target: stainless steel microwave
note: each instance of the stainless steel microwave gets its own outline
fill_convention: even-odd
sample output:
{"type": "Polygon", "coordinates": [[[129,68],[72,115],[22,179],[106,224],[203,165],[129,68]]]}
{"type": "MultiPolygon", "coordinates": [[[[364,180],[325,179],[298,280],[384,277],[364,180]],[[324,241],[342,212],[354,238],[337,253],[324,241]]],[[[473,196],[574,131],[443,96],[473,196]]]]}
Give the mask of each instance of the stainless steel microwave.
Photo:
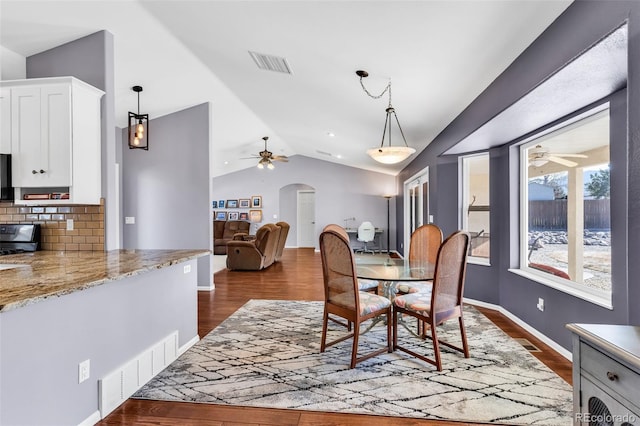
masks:
{"type": "Polygon", "coordinates": [[[13,200],[14,192],[11,183],[11,156],[8,154],[0,154],[0,200],[13,200]]]}

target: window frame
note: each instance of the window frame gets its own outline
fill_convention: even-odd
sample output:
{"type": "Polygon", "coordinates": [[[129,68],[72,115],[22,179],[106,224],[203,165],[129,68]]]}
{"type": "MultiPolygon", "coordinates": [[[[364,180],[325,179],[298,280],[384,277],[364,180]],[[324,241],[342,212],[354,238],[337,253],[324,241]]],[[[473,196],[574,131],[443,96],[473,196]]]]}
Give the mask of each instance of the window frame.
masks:
{"type": "MultiPolygon", "coordinates": [[[[489,173],[488,192],[489,190],[489,221],[491,221],[491,209],[490,198],[491,194],[490,179],[491,172],[490,165],[490,153],[486,151],[465,155],[458,156],[458,169],[459,175],[458,196],[459,216],[458,221],[460,229],[467,230],[468,224],[468,212],[469,200],[467,196],[468,191],[467,188],[469,180],[468,172],[468,168],[464,161],[471,158],[480,157],[486,157],[488,163],[489,173]]],[[[491,266],[491,232],[489,232],[489,257],[485,257],[473,256],[469,255],[467,259],[467,263],[483,266],[491,266]]]]}
{"type": "MultiPolygon", "coordinates": [[[[518,144],[519,170],[519,189],[520,197],[518,201],[519,207],[519,245],[518,252],[519,266],[508,270],[511,272],[576,297],[609,309],[613,309],[612,301],[613,295],[613,281],[610,291],[598,290],[579,283],[549,274],[528,266],[528,227],[529,219],[528,196],[528,157],[526,153],[527,149],[559,134],[580,127],[587,120],[594,119],[603,114],[607,114],[611,124],[611,107],[608,101],[598,106],[570,119],[561,122],[548,129],[534,134],[518,144]]],[[[611,141],[609,137],[609,155],[611,158],[611,141]]],[[[612,130],[609,126],[609,136],[612,130]]]]}

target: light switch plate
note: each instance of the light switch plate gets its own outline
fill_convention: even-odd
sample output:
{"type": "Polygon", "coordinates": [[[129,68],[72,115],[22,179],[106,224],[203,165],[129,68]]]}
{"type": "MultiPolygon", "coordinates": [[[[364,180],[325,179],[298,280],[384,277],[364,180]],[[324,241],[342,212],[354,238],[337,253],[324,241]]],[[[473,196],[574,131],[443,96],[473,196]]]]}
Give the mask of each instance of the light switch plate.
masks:
{"type": "Polygon", "coordinates": [[[135,217],[125,217],[125,224],[135,224],[135,217]]]}

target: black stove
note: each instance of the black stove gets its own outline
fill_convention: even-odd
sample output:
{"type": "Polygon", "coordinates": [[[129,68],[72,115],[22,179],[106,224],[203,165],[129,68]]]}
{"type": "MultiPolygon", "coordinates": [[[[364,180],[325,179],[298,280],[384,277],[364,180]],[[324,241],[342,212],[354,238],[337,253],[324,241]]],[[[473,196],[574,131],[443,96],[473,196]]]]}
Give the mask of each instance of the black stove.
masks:
{"type": "Polygon", "coordinates": [[[40,237],[40,224],[0,224],[0,256],[5,255],[16,254],[35,251],[39,249],[40,237]]]}

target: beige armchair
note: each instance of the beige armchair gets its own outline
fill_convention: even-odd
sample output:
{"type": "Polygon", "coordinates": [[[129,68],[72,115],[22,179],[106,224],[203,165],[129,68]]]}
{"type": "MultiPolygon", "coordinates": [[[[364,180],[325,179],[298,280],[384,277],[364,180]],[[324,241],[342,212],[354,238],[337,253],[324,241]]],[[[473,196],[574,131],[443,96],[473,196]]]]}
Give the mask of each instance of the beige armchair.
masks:
{"type": "Polygon", "coordinates": [[[288,223],[282,221],[275,224],[280,227],[280,233],[278,241],[277,248],[275,256],[275,262],[280,261],[281,259],[286,242],[287,237],[289,232],[290,226],[288,223]]]}
{"type": "Polygon", "coordinates": [[[227,243],[227,268],[230,270],[260,270],[269,266],[274,263],[280,231],[280,227],[274,224],[266,224],[257,230],[255,240],[249,241],[232,240],[227,243]]]}

